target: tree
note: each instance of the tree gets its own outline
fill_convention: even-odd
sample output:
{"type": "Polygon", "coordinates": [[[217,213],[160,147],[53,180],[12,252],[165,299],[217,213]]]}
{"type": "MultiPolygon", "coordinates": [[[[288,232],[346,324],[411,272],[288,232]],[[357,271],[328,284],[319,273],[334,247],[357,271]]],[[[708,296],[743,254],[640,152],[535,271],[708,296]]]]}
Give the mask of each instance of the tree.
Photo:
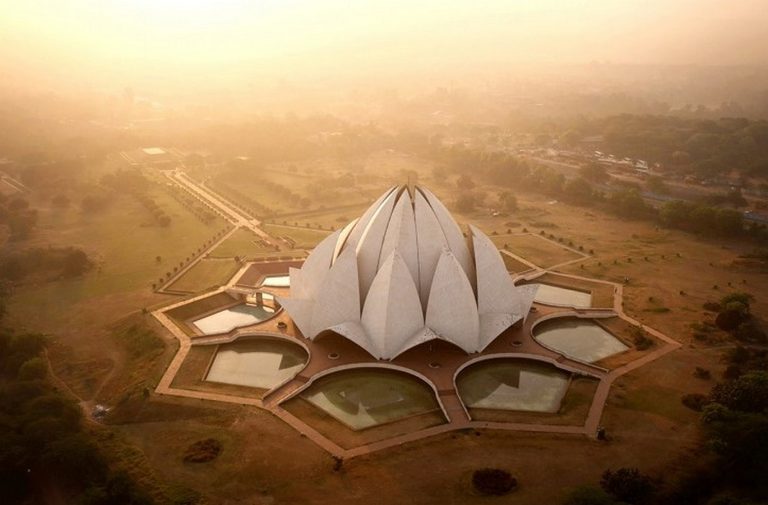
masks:
{"type": "Polygon", "coordinates": [[[720,301],[721,306],[725,306],[732,302],[739,302],[745,305],[748,311],[751,302],[754,301],[754,296],[748,293],[744,292],[735,292],[727,294],[720,301]]]}
{"type": "Polygon", "coordinates": [[[724,407],[717,411],[708,407],[705,411],[705,419],[710,420],[707,424],[710,440],[710,445],[719,458],[718,467],[728,480],[753,489],[762,489],[764,494],[766,485],[764,477],[768,469],[768,417],[764,414],[739,412],[731,411],[724,407]]]}
{"type": "Polygon", "coordinates": [[[518,210],[518,205],[516,197],[510,191],[505,191],[499,194],[499,204],[502,209],[508,212],[512,212],[518,210]]]}
{"type": "Polygon", "coordinates": [[[718,209],[715,214],[714,221],[714,227],[719,233],[725,236],[733,236],[741,234],[744,229],[744,220],[741,212],[731,209],[718,209]]]}
{"type": "Polygon", "coordinates": [[[478,203],[478,197],[475,193],[471,192],[466,192],[460,194],[456,201],[455,205],[458,211],[464,213],[468,213],[474,211],[478,203]]]}
{"type": "Polygon", "coordinates": [[[711,396],[712,401],[716,402],[730,409],[745,412],[751,412],[760,413],[765,412],[768,408],[768,372],[764,371],[751,371],[733,380],[718,384],[713,389],[711,396]]]}
{"type": "Polygon", "coordinates": [[[64,260],[63,271],[64,276],[71,277],[81,276],[91,268],[92,264],[85,252],[79,249],[72,249],[66,256],[64,260]]]}
{"type": "Polygon", "coordinates": [[[620,215],[630,217],[639,218],[648,214],[650,209],[641,196],[638,191],[634,189],[622,190],[612,194],[609,201],[613,209],[620,215]]]}
{"type": "Polygon", "coordinates": [[[586,204],[591,202],[593,194],[593,191],[591,186],[587,180],[583,178],[577,178],[567,182],[564,187],[564,191],[566,198],[576,203],[586,204]]]}
{"type": "Polygon", "coordinates": [[[81,210],[85,213],[91,213],[96,212],[105,208],[107,204],[106,198],[100,196],[90,195],[84,197],[81,201],[81,210]]]}
{"type": "Polygon", "coordinates": [[[619,468],[617,471],[607,470],[603,473],[600,484],[603,489],[617,500],[634,505],[639,505],[647,502],[655,491],[655,485],[652,479],[647,475],[643,474],[636,468],[619,468]]]}
{"type": "Polygon", "coordinates": [[[603,166],[597,163],[592,162],[585,165],[580,168],[579,172],[581,177],[589,181],[597,183],[602,183],[607,181],[610,177],[603,166]]]}
{"type": "Polygon", "coordinates": [[[66,195],[62,194],[57,194],[52,200],[52,204],[57,207],[62,208],[68,207],[70,203],[69,199],[66,195]]]}
{"type": "Polygon", "coordinates": [[[27,239],[37,223],[37,210],[25,210],[19,212],[13,213],[8,217],[8,221],[7,223],[10,229],[11,237],[16,240],[27,239]]]}
{"type": "Polygon", "coordinates": [[[461,190],[465,190],[470,191],[476,187],[476,185],[474,181],[469,175],[465,174],[461,174],[457,180],[457,187],[461,190]]]}
{"type": "Polygon", "coordinates": [[[29,209],[29,202],[22,198],[17,197],[10,201],[8,205],[8,209],[13,212],[17,212],[29,209]]]}
{"type": "Polygon", "coordinates": [[[650,176],[646,181],[645,185],[648,190],[654,193],[663,194],[667,192],[667,188],[662,177],[656,176],[650,176]]]}

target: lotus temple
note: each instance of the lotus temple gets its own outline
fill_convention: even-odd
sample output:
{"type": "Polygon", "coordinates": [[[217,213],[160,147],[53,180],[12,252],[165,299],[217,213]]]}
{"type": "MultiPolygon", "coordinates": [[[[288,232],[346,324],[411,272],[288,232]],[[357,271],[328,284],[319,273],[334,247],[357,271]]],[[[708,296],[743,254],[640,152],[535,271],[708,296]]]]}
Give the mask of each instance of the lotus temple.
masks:
{"type": "MultiPolygon", "coordinates": [[[[675,341],[627,316],[622,310],[622,285],[558,272],[557,266],[539,267],[535,258],[517,256],[514,251],[500,251],[493,238],[472,225],[460,226],[440,200],[426,188],[418,186],[391,187],[358,218],[325,238],[307,257],[248,263],[224,286],[156,310],[153,314],[179,341],[178,352],[157,387],[156,393],[247,405],[265,409],[338,458],[349,458],[455,430],[479,429],[545,432],[597,438],[608,393],[613,380],[678,347],[675,341]],[[525,265],[525,270],[509,273],[509,259],[525,265]]],[[[582,261],[590,256],[579,253],[570,263],[582,261]]],[[[531,232],[531,240],[550,240],[531,232]]]]}

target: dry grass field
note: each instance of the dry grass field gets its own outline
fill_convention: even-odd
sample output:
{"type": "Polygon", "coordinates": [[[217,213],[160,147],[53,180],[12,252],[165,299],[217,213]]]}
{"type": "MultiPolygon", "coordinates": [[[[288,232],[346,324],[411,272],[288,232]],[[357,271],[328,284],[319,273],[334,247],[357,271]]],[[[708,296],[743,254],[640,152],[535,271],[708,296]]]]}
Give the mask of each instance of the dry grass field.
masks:
{"type": "Polygon", "coordinates": [[[209,253],[209,257],[214,258],[234,258],[238,257],[245,260],[253,260],[264,257],[274,256],[276,252],[274,247],[267,244],[262,243],[260,238],[255,235],[252,231],[241,227],[217,247],[209,253]]]}
{"type": "Polygon", "coordinates": [[[491,239],[498,248],[506,250],[531,262],[542,268],[549,268],[559,264],[578,259],[584,256],[558,244],[551,240],[534,234],[522,233],[524,234],[504,235],[492,235],[491,239]]]}
{"type": "Polygon", "coordinates": [[[224,284],[235,274],[239,267],[239,263],[231,259],[220,259],[202,259],[189,270],[169,286],[169,290],[191,293],[195,293],[224,284]]]}

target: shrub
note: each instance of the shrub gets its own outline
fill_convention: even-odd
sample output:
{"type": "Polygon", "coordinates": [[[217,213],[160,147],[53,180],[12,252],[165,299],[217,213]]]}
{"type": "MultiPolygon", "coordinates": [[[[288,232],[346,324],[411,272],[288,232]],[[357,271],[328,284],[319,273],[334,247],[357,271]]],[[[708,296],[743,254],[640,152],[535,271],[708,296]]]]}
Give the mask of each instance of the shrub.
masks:
{"type": "Polygon", "coordinates": [[[697,412],[701,412],[707,404],[708,400],[706,396],[701,394],[692,393],[684,395],[681,400],[684,405],[692,410],[697,412]]]}
{"type": "Polygon", "coordinates": [[[654,345],[653,339],[649,338],[641,328],[635,328],[633,332],[633,343],[636,349],[641,350],[646,350],[654,345]]]}
{"type": "Polygon", "coordinates": [[[220,454],[222,447],[221,442],[213,438],[209,438],[204,440],[198,441],[190,445],[186,451],[183,460],[188,463],[202,463],[212,461],[220,454]]]}
{"type": "Polygon", "coordinates": [[[694,376],[698,378],[707,380],[711,378],[711,374],[709,370],[701,367],[696,367],[694,372],[694,376]]]}
{"type": "Polygon", "coordinates": [[[726,310],[718,314],[715,320],[715,324],[721,329],[727,331],[735,330],[744,320],[744,314],[738,310],[726,310]]]}
{"type": "Polygon", "coordinates": [[[655,490],[655,485],[652,479],[647,475],[643,474],[636,468],[621,468],[615,471],[607,470],[603,473],[600,484],[602,488],[616,499],[634,505],[639,505],[647,502],[655,490]]]}
{"type": "Polygon", "coordinates": [[[472,478],[473,487],[480,493],[486,495],[503,495],[508,493],[517,487],[517,480],[508,472],[504,470],[491,468],[485,468],[474,471],[472,478]]]}
{"type": "Polygon", "coordinates": [[[728,362],[732,364],[744,364],[748,362],[750,358],[750,351],[745,347],[738,345],[732,349],[728,350],[725,356],[728,362]]]}
{"type": "Polygon", "coordinates": [[[734,333],[735,338],[741,341],[756,343],[765,343],[767,339],[766,333],[760,328],[754,319],[748,319],[747,321],[741,322],[735,330],[734,333]]]}

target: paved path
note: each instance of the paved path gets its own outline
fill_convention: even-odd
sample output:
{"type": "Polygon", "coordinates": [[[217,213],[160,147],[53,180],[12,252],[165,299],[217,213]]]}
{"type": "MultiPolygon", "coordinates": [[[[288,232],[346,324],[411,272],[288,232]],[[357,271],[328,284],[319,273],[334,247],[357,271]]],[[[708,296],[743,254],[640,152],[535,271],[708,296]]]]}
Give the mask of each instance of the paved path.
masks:
{"type": "Polygon", "coordinates": [[[171,172],[166,172],[166,176],[175,182],[187,188],[200,198],[204,200],[224,213],[233,224],[240,227],[244,227],[251,230],[264,240],[271,241],[272,237],[262,230],[259,226],[261,223],[256,219],[247,216],[238,210],[228,201],[208,188],[198,184],[190,179],[187,175],[182,172],[176,171],[171,172]]]}

